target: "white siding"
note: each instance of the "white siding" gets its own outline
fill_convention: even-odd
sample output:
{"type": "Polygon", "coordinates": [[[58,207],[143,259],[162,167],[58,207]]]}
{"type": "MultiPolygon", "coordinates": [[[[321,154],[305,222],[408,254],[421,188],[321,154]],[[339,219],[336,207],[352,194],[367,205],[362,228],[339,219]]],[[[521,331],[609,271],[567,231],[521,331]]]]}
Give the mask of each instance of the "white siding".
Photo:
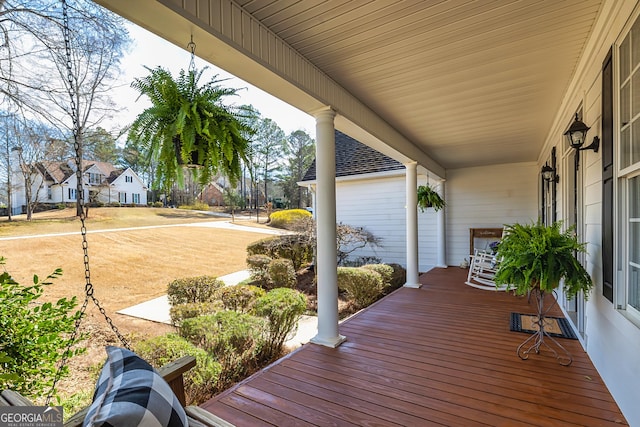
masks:
{"type": "MultiPolygon", "coordinates": [[[[351,259],[360,256],[372,256],[381,258],[383,262],[400,264],[406,267],[406,239],[405,176],[390,177],[362,180],[356,180],[338,181],[336,185],[337,213],[337,221],[352,226],[363,227],[382,240],[380,248],[366,248],[352,254],[351,259]]],[[[436,262],[436,234],[435,229],[436,215],[431,208],[422,213],[418,213],[419,241],[419,271],[426,271],[432,268],[436,262]]]]}
{"type": "MultiPolygon", "coordinates": [[[[623,310],[616,309],[615,305],[602,296],[602,152],[582,151],[580,155],[580,166],[583,185],[580,190],[582,203],[579,207],[582,223],[580,231],[582,240],[586,242],[588,253],[585,266],[596,286],[585,306],[585,332],[583,343],[590,357],[625,416],[630,426],[640,425],[640,412],[638,386],[640,382],[640,328],[626,318],[623,310]]],[[[633,2],[618,2],[612,10],[604,27],[606,31],[596,38],[584,55],[588,60],[576,73],[577,78],[571,86],[571,90],[555,120],[555,127],[550,130],[550,137],[542,154],[543,158],[550,150],[555,144],[562,153],[563,148],[562,134],[574,113],[582,106],[584,114],[584,122],[591,127],[586,144],[590,144],[594,136],[601,135],[601,89],[602,85],[601,66],[609,49],[623,30],[623,25],[628,21],[633,2]]],[[[562,202],[559,219],[567,216],[571,209],[568,196],[559,194],[558,202],[562,202]]],[[[560,162],[560,176],[568,176],[573,173],[573,162],[560,162]]],[[[562,183],[557,187],[561,191],[571,191],[563,187],[562,183]]],[[[614,76],[618,73],[614,55],[614,76]]],[[[619,282],[623,279],[618,276],[615,280],[619,282]]],[[[618,107],[614,104],[616,112],[618,107]]]]}
{"type": "Polygon", "coordinates": [[[133,203],[133,194],[139,194],[139,200],[138,205],[147,205],[147,190],[140,179],[132,170],[128,168],[112,183],[111,194],[111,199],[114,201],[118,201],[118,193],[126,193],[127,204],[133,203]]]}
{"type": "Polygon", "coordinates": [[[539,170],[535,163],[516,163],[469,168],[448,170],[446,185],[446,232],[447,252],[446,261],[448,265],[459,265],[463,259],[469,257],[469,244],[470,228],[501,228],[506,224],[518,222],[525,223],[537,220],[538,212],[537,201],[539,170]]]}

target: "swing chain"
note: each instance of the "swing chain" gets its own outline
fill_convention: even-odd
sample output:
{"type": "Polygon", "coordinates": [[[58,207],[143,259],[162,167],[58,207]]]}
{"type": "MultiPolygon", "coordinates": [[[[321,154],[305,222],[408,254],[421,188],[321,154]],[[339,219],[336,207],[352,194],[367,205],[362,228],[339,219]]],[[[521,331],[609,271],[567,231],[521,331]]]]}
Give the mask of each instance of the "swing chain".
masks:
{"type": "Polygon", "coordinates": [[[84,192],[82,186],[82,160],[79,133],[78,111],[75,99],[70,37],[70,29],[68,13],[68,5],[66,0],[61,0],[62,6],[63,27],[62,27],[65,46],[67,77],[68,84],[67,88],[70,99],[70,105],[73,127],[72,131],[73,135],[76,167],[76,177],[78,184],[77,198],[80,208],[81,233],[82,237],[83,259],[85,270],[85,292],[84,300],[75,322],[74,329],[70,336],[69,345],[65,350],[62,355],[58,369],[53,379],[51,389],[44,404],[48,406],[55,392],[56,386],[71,355],[71,345],[77,339],[82,320],[85,316],[89,301],[91,299],[123,346],[130,350],[130,345],[109,316],[104,308],[94,294],[94,289],[90,275],[86,221],[86,214],[84,202],[84,192]]]}

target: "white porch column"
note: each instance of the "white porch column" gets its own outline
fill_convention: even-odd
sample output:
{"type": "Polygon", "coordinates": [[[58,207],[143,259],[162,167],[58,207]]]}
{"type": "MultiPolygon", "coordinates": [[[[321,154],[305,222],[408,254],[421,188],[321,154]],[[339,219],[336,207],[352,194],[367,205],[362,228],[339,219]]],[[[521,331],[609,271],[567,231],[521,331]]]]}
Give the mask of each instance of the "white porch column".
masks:
{"type": "MultiPolygon", "coordinates": [[[[436,230],[437,236],[436,240],[437,254],[437,259],[436,263],[437,267],[446,268],[447,266],[446,259],[445,218],[445,208],[441,209],[437,212],[436,223],[436,230]]],[[[445,198],[445,189],[444,180],[440,180],[440,195],[444,201],[445,198]]]]}
{"type": "Polygon", "coordinates": [[[407,259],[406,280],[404,287],[418,288],[421,286],[418,279],[419,270],[418,237],[417,193],[417,162],[409,162],[405,163],[406,173],[406,252],[407,259]]]}
{"type": "Polygon", "coordinates": [[[337,274],[336,224],[335,157],[335,133],[334,122],[335,112],[328,108],[315,114],[316,122],[316,202],[315,209],[317,232],[317,244],[316,265],[317,277],[318,333],[310,342],[330,347],[338,347],[346,338],[338,334],[338,297],[337,274]]]}

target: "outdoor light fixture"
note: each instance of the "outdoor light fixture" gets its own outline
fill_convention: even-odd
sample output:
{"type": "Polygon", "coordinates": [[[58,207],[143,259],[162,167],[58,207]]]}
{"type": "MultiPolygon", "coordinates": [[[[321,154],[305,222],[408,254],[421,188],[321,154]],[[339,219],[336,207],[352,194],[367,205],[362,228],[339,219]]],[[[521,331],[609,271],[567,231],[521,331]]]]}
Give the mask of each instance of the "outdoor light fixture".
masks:
{"type": "Polygon", "coordinates": [[[543,179],[547,182],[551,182],[558,183],[559,181],[559,177],[556,173],[556,169],[553,167],[546,164],[542,167],[541,172],[543,179]]]}
{"type": "Polygon", "coordinates": [[[575,149],[579,151],[588,150],[593,150],[597,153],[598,152],[600,140],[598,136],[595,136],[592,143],[588,147],[583,147],[586,137],[587,133],[590,128],[583,122],[579,118],[577,112],[574,121],[569,128],[564,134],[567,138],[570,145],[575,149]]]}

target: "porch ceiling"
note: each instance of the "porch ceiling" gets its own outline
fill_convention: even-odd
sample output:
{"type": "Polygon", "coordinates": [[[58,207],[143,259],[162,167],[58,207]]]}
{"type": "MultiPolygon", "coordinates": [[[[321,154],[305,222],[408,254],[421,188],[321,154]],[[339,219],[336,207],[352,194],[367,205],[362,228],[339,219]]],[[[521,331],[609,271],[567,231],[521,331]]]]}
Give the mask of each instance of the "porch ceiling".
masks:
{"type": "MultiPolygon", "coordinates": [[[[400,134],[445,169],[536,160],[575,71],[604,0],[567,0],[563,1],[505,0],[392,1],[388,0],[235,0],[242,10],[266,27],[331,79],[367,106],[400,134]]],[[[215,8],[212,1],[182,1],[186,9],[215,8]]],[[[288,103],[310,112],[308,101],[288,98],[288,103]]],[[[259,79],[250,82],[274,94],[274,88],[259,79]]],[[[97,0],[108,6],[121,2],[114,0],[97,0]]],[[[160,0],[160,3],[180,3],[174,0],[160,0]]],[[[149,28],[159,33],[164,30],[149,28]]]]}
{"type": "Polygon", "coordinates": [[[455,168],[509,162],[535,161],[573,74],[600,7],[600,0],[550,1],[475,1],[463,0],[441,1],[402,1],[238,0],[238,4],[370,108],[445,168],[455,168]]]}

